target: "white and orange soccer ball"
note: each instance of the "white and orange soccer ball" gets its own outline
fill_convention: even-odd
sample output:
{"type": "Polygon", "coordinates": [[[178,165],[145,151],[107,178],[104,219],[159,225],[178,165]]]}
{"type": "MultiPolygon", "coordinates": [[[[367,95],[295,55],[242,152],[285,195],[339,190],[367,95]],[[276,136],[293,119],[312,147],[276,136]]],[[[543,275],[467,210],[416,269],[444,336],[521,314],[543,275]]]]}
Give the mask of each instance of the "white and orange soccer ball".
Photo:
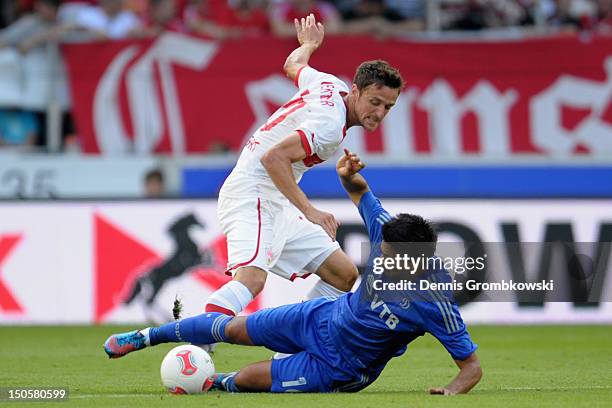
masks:
{"type": "Polygon", "coordinates": [[[193,345],[183,345],[174,348],[167,353],[162,362],[160,371],[163,385],[173,394],[195,394],[207,392],[212,385],[212,378],[215,372],[214,364],[209,354],[201,348],[193,345]]]}

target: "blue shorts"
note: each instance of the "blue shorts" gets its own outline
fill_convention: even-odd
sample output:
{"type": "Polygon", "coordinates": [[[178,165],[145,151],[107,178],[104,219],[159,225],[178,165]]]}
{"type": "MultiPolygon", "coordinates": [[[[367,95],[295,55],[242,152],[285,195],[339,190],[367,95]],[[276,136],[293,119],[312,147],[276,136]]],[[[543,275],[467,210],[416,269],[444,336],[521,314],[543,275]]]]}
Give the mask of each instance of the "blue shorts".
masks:
{"type": "Polygon", "coordinates": [[[333,301],[321,298],[301,303],[283,306],[277,308],[261,310],[249,316],[246,322],[248,334],[254,344],[266,347],[271,350],[294,355],[286,358],[272,361],[272,385],[271,392],[353,392],[361,390],[376,379],[364,374],[356,373],[341,357],[329,336],[327,324],[331,314],[333,301]]]}

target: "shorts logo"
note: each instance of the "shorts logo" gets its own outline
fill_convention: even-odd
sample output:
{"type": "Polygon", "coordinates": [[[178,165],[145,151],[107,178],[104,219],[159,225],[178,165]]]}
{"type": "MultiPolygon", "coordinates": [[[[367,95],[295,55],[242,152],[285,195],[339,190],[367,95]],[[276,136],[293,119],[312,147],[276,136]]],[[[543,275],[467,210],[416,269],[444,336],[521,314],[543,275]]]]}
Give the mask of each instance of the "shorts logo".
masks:
{"type": "Polygon", "coordinates": [[[300,377],[296,380],[290,381],[283,381],[281,385],[282,385],[283,388],[289,387],[302,386],[307,384],[305,377],[300,377]]]}
{"type": "Polygon", "coordinates": [[[274,258],[274,253],[272,249],[271,248],[267,248],[266,251],[266,255],[267,263],[269,266],[272,262],[274,258]]]}

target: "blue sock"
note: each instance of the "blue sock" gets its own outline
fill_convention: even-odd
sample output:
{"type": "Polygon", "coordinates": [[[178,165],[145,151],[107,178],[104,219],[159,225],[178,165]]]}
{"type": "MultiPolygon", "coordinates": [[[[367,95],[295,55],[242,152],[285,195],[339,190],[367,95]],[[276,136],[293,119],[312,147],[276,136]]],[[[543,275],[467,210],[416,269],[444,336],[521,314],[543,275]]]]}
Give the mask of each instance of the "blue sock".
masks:
{"type": "Polygon", "coordinates": [[[234,317],[215,312],[208,312],[197,316],[183,319],[163,325],[157,328],[151,328],[149,334],[150,344],[153,346],[161,343],[176,342],[185,342],[197,344],[211,344],[219,342],[226,342],[225,331],[225,327],[234,317]]]}
{"type": "Polygon", "coordinates": [[[233,393],[237,393],[241,391],[238,388],[235,383],[235,376],[237,375],[232,375],[224,381],[223,385],[225,389],[225,391],[233,393]]]}

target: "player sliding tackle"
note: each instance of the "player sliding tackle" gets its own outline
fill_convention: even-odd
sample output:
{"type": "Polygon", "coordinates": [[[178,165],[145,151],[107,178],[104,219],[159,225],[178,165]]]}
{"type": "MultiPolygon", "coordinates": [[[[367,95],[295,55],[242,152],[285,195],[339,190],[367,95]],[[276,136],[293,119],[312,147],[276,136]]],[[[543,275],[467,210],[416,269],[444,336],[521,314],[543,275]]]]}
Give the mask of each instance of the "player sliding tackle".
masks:
{"type": "MultiPolygon", "coordinates": [[[[467,331],[456,304],[448,299],[447,294],[435,291],[387,294],[375,289],[370,278],[374,276],[369,271],[356,291],[332,300],[320,298],[297,304],[259,311],[247,317],[233,317],[221,313],[211,312],[154,328],[114,335],[107,340],[104,347],[109,357],[116,358],[145,347],[170,342],[210,343],[221,342],[245,345],[265,346],[271,350],[293,355],[283,359],[262,361],[249,365],[235,373],[217,374],[214,379],[214,388],[232,392],[283,392],[292,391],[311,392],[358,391],[368,386],[377,378],[389,360],[404,353],[408,343],[427,333],[434,335],[452,356],[460,370],[448,386],[430,389],[430,393],[448,395],[468,392],[479,382],[482,373],[475,346],[467,331]]],[[[385,257],[394,258],[398,253],[398,243],[419,243],[419,255],[433,256],[438,237],[429,222],[417,215],[403,214],[392,217],[370,190],[364,178],[358,173],[364,166],[357,156],[345,150],[345,155],[337,162],[337,171],[342,183],[366,224],[371,242],[370,266],[374,258],[385,257]]],[[[393,269],[376,276],[390,281],[415,278],[444,282],[450,279],[445,269],[412,271],[393,269]]]]}
{"type": "Polygon", "coordinates": [[[218,220],[228,242],[228,274],[233,274],[233,279],[210,296],[205,310],[232,315],[238,315],[264,287],[268,272],[289,280],[315,273],[321,278],[306,298],[337,297],[352,288],[358,274],[352,262],[335,241],[337,222],[333,215],[315,208],[297,184],[308,169],[334,156],[345,136],[346,130],[353,126],[362,126],[370,131],[375,130],[394,104],[402,86],[402,78],[396,70],[383,61],[368,61],[359,66],[350,89],[336,76],[318,71],[308,65],[311,55],[322,45],[325,28],[312,15],[295,22],[299,46],[287,57],[283,70],[300,90],[266,121],[253,135],[244,148],[235,167],[221,188],[218,203],[218,220]]]}

